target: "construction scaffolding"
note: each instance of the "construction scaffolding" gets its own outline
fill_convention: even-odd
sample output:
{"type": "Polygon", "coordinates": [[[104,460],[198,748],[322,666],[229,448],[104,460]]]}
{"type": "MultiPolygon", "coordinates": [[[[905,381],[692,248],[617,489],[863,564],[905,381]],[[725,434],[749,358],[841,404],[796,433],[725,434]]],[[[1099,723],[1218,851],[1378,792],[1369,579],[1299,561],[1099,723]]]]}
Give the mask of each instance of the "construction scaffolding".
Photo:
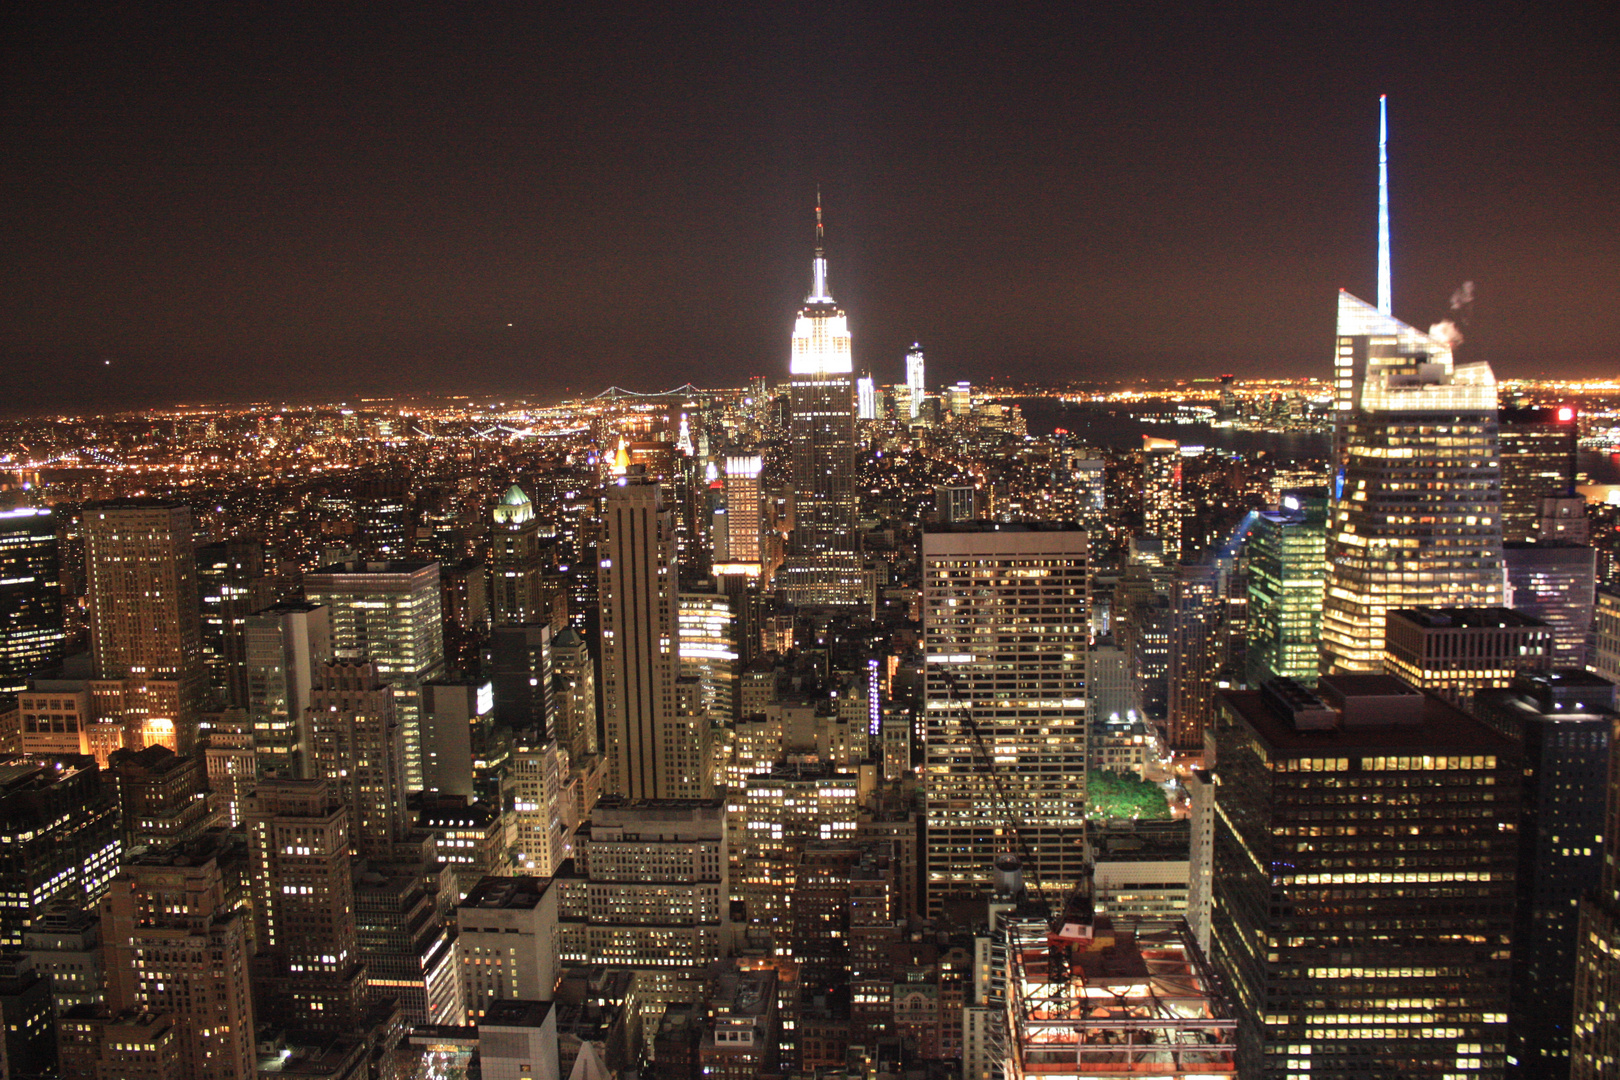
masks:
{"type": "Polygon", "coordinates": [[[1183,919],[1114,924],[1101,915],[1076,933],[1054,932],[1040,923],[1024,922],[1008,927],[1008,1041],[1005,1076],[1010,1080],[1109,1080],[1113,1078],[1172,1078],[1176,1080],[1231,1080],[1235,1075],[1235,1016],[1183,919]]]}

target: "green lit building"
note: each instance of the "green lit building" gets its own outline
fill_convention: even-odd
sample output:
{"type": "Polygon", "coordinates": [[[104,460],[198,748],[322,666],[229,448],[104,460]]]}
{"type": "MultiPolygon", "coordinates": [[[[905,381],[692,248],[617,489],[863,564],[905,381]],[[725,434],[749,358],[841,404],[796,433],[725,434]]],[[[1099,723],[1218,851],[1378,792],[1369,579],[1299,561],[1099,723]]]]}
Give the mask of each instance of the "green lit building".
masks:
{"type": "Polygon", "coordinates": [[[1316,682],[1320,655],[1322,594],[1324,581],[1327,510],[1326,492],[1285,494],[1278,510],[1259,514],[1248,540],[1250,629],[1247,656],[1247,683],[1254,688],[1271,678],[1286,677],[1310,686],[1316,682]]]}

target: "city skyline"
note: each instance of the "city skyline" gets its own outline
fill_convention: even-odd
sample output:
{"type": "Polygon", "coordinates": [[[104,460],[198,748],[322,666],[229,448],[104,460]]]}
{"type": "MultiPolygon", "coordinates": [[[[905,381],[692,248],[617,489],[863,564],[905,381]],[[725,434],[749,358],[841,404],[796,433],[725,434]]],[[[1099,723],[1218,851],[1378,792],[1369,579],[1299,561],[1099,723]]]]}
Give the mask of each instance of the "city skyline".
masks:
{"type": "Polygon", "coordinates": [[[810,26],[773,11],[719,24],[698,13],[676,25],[627,8],[624,29],[535,13],[461,17],[431,9],[391,24],[289,6],[215,14],[195,25],[149,12],[96,22],[39,16],[11,46],[6,166],[9,301],[0,346],[26,412],[408,390],[579,396],[615,382],[645,390],[707,380],[733,385],[780,368],[783,313],[800,299],[813,193],[820,183],[859,359],[883,383],[901,381],[906,347],[922,342],[935,380],[1094,378],[1116,369],[1318,373],[1334,288],[1374,294],[1377,97],[1389,94],[1395,315],[1420,326],[1444,316],[1452,290],[1472,279],[1479,299],[1463,350],[1513,376],[1591,374],[1611,361],[1614,321],[1613,58],[1586,9],[1292,13],[1286,18],[1062,12],[907,15],[857,7],[810,26]]]}

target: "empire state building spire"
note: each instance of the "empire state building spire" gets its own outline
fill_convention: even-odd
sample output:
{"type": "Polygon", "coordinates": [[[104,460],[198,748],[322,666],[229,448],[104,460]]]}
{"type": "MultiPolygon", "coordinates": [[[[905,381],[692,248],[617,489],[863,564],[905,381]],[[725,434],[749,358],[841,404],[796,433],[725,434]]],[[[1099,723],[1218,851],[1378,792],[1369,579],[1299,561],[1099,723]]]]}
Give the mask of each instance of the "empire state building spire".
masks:
{"type": "Polygon", "coordinates": [[[818,185],[816,199],[816,241],[813,265],[813,284],[811,293],[807,298],[807,303],[832,303],[832,299],[827,289],[827,263],[824,245],[824,228],[822,214],[821,196],[818,185]]]}

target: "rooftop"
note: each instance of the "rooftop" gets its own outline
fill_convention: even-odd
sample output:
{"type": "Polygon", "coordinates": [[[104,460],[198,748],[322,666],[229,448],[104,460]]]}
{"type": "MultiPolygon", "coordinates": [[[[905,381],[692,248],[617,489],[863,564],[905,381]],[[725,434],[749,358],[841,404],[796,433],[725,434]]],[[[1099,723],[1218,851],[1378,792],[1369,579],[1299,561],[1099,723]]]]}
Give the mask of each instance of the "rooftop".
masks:
{"type": "Polygon", "coordinates": [[[515,999],[497,999],[491,1003],[479,1024],[479,1028],[492,1027],[514,1027],[537,1028],[542,1025],[551,1009],[553,1003],[546,1001],[515,999]]]}
{"type": "MultiPolygon", "coordinates": [[[[1261,691],[1218,691],[1217,703],[1245,721],[1274,756],[1309,756],[1409,749],[1427,753],[1452,752],[1513,754],[1517,748],[1512,741],[1435,696],[1424,694],[1413,702],[1417,715],[1409,722],[1368,722],[1303,730],[1296,728],[1292,717],[1269,703],[1261,691]]],[[[1408,694],[1416,693],[1392,676],[1334,677],[1334,682],[1352,705],[1356,697],[1378,697],[1389,692],[1385,684],[1392,683],[1408,694]]]]}
{"type": "Polygon", "coordinates": [[[1460,629],[1491,628],[1543,627],[1548,625],[1542,620],[1515,610],[1502,607],[1480,608],[1443,608],[1422,607],[1407,609],[1395,609],[1388,612],[1388,618],[1400,618],[1426,628],[1456,628],[1460,629]]]}
{"type": "Polygon", "coordinates": [[[458,906],[462,909],[509,910],[519,909],[528,910],[538,906],[549,885],[548,880],[530,876],[506,877],[483,877],[458,906]]]}

